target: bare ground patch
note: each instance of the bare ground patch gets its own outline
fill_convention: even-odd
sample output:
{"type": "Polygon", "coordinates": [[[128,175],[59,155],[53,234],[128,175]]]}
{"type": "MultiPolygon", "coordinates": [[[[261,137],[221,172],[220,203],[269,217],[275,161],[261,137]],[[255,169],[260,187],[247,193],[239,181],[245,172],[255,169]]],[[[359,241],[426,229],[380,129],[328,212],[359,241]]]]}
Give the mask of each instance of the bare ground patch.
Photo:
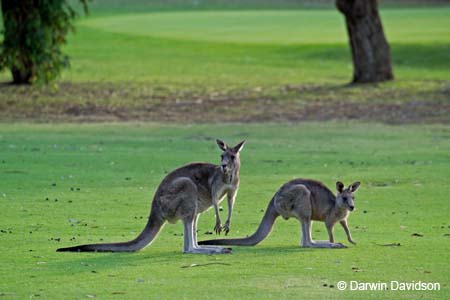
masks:
{"type": "Polygon", "coordinates": [[[395,124],[412,123],[450,123],[450,84],[446,82],[434,82],[423,87],[414,85],[397,86],[371,85],[357,87],[322,85],[290,85],[268,88],[256,87],[244,89],[184,89],[140,83],[72,83],[64,82],[55,87],[40,88],[28,86],[18,87],[5,84],[0,85],[0,120],[28,120],[42,122],[52,121],[79,122],[125,121],[169,122],[176,123],[247,122],[261,122],[349,120],[371,121],[395,124]]]}

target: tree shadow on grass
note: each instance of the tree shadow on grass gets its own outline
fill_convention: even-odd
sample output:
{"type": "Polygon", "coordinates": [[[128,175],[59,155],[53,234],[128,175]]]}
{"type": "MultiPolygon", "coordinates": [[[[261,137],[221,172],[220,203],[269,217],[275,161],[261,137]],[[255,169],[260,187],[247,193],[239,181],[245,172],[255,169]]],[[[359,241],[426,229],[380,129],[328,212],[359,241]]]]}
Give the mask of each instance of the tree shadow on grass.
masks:
{"type": "Polygon", "coordinates": [[[1,82],[0,83],[0,89],[5,88],[11,87],[15,86],[12,81],[3,81],[1,82]]]}
{"type": "MultiPolygon", "coordinates": [[[[394,67],[403,67],[436,70],[446,70],[450,69],[450,43],[437,42],[428,44],[418,43],[391,43],[391,50],[394,67]]],[[[302,61],[315,60],[323,62],[330,61],[346,63],[351,63],[351,53],[348,45],[340,44],[321,45],[298,45],[280,48],[278,51],[281,55],[292,62],[292,60],[302,61]]]]}

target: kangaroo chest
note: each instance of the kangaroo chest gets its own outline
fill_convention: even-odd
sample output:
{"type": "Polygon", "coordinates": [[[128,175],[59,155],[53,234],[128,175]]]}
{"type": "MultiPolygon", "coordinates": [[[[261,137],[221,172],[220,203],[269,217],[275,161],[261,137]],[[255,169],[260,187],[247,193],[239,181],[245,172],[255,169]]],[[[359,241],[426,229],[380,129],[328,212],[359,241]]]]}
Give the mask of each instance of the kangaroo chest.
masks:
{"type": "Polygon", "coordinates": [[[231,192],[234,187],[234,186],[230,184],[226,184],[212,190],[203,190],[201,193],[199,189],[198,205],[198,209],[200,213],[210,208],[213,204],[213,199],[217,199],[219,203],[222,202],[225,197],[227,193],[231,192]]]}

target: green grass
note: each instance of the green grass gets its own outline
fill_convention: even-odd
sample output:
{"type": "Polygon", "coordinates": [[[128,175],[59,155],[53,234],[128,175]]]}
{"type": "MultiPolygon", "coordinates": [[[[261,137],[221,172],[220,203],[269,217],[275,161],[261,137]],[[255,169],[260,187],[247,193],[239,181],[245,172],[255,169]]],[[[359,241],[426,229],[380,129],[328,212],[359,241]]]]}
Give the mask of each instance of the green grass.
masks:
{"type": "MultiPolygon", "coordinates": [[[[247,0],[169,0],[129,0],[125,1],[121,0],[97,0],[92,2],[89,6],[92,13],[97,15],[101,14],[132,13],[147,11],[176,11],[199,10],[219,10],[266,9],[312,9],[317,8],[328,9],[336,7],[334,0],[247,0]]],[[[382,7],[427,7],[431,5],[445,5],[446,0],[384,0],[381,4],[382,7]]],[[[69,0],[77,4],[78,0],[69,0]]]]}
{"type": "MultiPolygon", "coordinates": [[[[333,0],[320,1],[308,0],[241,0],[179,0],[130,0],[126,1],[120,0],[96,0],[89,4],[91,13],[97,15],[123,13],[133,13],[147,11],[176,11],[199,10],[212,10],[223,9],[230,10],[253,9],[280,9],[317,8],[330,8],[334,5],[333,0]]],[[[77,0],[70,0],[77,5],[77,0]]]]}
{"type": "MultiPolygon", "coordinates": [[[[95,297],[101,299],[191,299],[198,298],[265,299],[334,298],[449,299],[449,223],[448,218],[450,127],[445,125],[409,126],[400,127],[358,123],[339,123],[200,125],[104,124],[100,125],[4,124],[0,124],[0,198],[1,212],[0,237],[0,295],[5,298],[82,299],[95,297]],[[241,186],[235,207],[231,237],[245,236],[255,230],[271,197],[281,184],[295,177],[315,178],[333,187],[336,180],[363,182],[356,199],[357,210],[348,219],[356,245],[343,250],[300,249],[299,222],[279,220],[269,238],[255,248],[234,247],[234,255],[212,256],[182,255],[182,224],[167,225],[151,246],[135,254],[102,254],[56,253],[55,248],[90,242],[130,240],[142,230],[155,189],[168,171],[191,161],[218,162],[219,152],[213,141],[217,136],[234,143],[244,138],[248,141],[242,154],[241,186]],[[342,292],[330,287],[341,280],[365,282],[414,281],[440,282],[442,291],[430,292],[342,292]],[[400,247],[379,246],[400,242],[400,247]]],[[[383,22],[392,50],[396,81],[378,86],[347,88],[341,86],[351,79],[352,69],[343,18],[328,2],[322,6],[332,9],[285,10],[309,6],[302,1],[211,1],[153,0],[113,1],[97,0],[91,6],[92,16],[79,20],[65,50],[71,57],[72,68],[63,72],[61,80],[66,82],[59,91],[0,86],[0,108],[19,115],[63,118],[68,106],[98,105],[106,111],[142,111],[170,100],[217,99],[245,99],[237,112],[235,107],[212,109],[207,114],[249,114],[261,107],[249,105],[258,99],[346,101],[383,102],[449,100],[443,92],[450,84],[450,6],[401,8],[382,7],[383,22]],[[293,85],[293,91],[283,94],[285,85],[293,85]]],[[[209,239],[214,223],[213,211],[209,211],[200,218],[199,239],[209,239]]],[[[324,224],[316,222],[313,228],[314,239],[327,239],[324,224]]],[[[336,226],[336,240],[347,243],[342,229],[336,226]]],[[[0,81],[11,80],[8,72],[1,72],[0,81]]],[[[283,104],[287,112],[293,105],[288,101],[283,104]]]]}
{"type": "MultiPolygon", "coordinates": [[[[323,83],[345,83],[351,76],[351,62],[343,18],[335,10],[296,10],[292,11],[235,11],[183,12],[117,15],[109,17],[87,18],[79,23],[78,34],[71,39],[67,50],[73,58],[72,70],[65,73],[63,79],[74,81],[149,81],[167,85],[223,87],[229,86],[246,87],[318,82],[323,83]]],[[[400,80],[449,80],[450,44],[450,30],[449,7],[421,9],[386,9],[383,14],[387,35],[392,45],[396,76],[400,80]],[[411,25],[410,19],[417,20],[411,25]]]]}
{"type": "MultiPolygon", "coordinates": [[[[247,103],[270,99],[284,108],[280,115],[281,120],[285,120],[291,103],[313,103],[319,101],[334,104],[340,102],[367,103],[431,103],[439,106],[435,111],[445,110],[450,82],[450,6],[410,7],[383,7],[381,13],[386,33],[392,49],[395,81],[383,84],[350,88],[343,88],[351,79],[353,70],[343,17],[334,9],[319,9],[315,8],[286,10],[285,6],[269,10],[263,5],[251,10],[222,10],[219,1],[211,7],[204,7],[197,10],[180,11],[177,2],[161,11],[152,6],[136,9],[144,2],[135,0],[120,11],[117,2],[93,4],[91,16],[79,20],[76,25],[77,33],[69,36],[69,42],[65,50],[71,57],[71,68],[63,72],[59,91],[52,86],[49,90],[0,86],[0,118],[9,119],[72,120],[71,110],[91,113],[90,120],[104,118],[111,121],[119,115],[121,119],[133,119],[139,114],[141,120],[156,120],[147,111],[167,103],[201,101],[216,105],[229,101],[239,101],[241,109],[247,103]],[[213,101],[218,97],[224,101],[213,101]],[[98,107],[94,112],[90,107],[98,107]]],[[[227,109],[222,120],[246,120],[246,110],[258,112],[260,104],[231,112],[227,109]]],[[[5,71],[0,74],[0,81],[10,81],[10,74],[5,71]]],[[[207,123],[215,118],[206,118],[207,123]]]]}
{"type": "MultiPolygon", "coordinates": [[[[79,24],[105,31],[151,37],[167,38],[179,40],[195,40],[209,42],[217,42],[246,44],[250,43],[282,45],[299,44],[331,44],[347,42],[347,34],[343,21],[344,17],[335,10],[244,10],[240,11],[168,12],[116,15],[107,17],[87,18],[79,24]]],[[[450,33],[448,16],[449,9],[434,8],[390,9],[381,12],[386,27],[388,38],[394,43],[410,42],[417,43],[423,42],[428,43],[444,41],[450,43],[450,33]],[[418,20],[412,26],[411,17],[418,20]]]]}
{"type": "MultiPolygon", "coordinates": [[[[108,81],[117,82],[130,81],[172,86],[176,88],[191,87],[198,90],[206,86],[216,88],[234,87],[239,88],[252,88],[256,86],[275,87],[286,84],[339,84],[346,83],[351,78],[352,66],[343,17],[335,10],[310,10],[222,11],[204,11],[149,13],[117,13],[106,17],[93,15],[77,22],[77,34],[70,37],[66,51],[72,58],[72,68],[64,72],[62,80],[75,82],[98,81],[108,81]]],[[[394,87],[401,87],[406,80],[416,86],[427,85],[428,81],[450,80],[450,17],[450,7],[383,9],[382,15],[387,35],[392,47],[395,73],[399,83],[394,83],[394,87]]],[[[0,79],[7,80],[10,75],[3,71],[0,79]]]]}
{"type": "MultiPolygon", "coordinates": [[[[102,299],[194,299],[248,298],[252,299],[347,298],[445,299],[449,297],[449,233],[448,207],[450,159],[450,127],[441,125],[395,127],[375,124],[333,123],[306,123],[299,125],[290,124],[165,126],[148,124],[52,125],[2,124],[0,128],[0,167],[1,243],[0,294],[6,298],[78,299],[93,296],[102,299]],[[343,250],[299,249],[299,224],[294,220],[278,221],[272,234],[259,246],[248,248],[235,247],[233,255],[215,256],[182,255],[181,224],[167,225],[153,244],[144,250],[133,254],[106,254],[56,253],[55,248],[88,242],[123,241],[135,237],[144,225],[154,191],[166,172],[191,161],[219,161],[219,152],[213,140],[218,136],[231,143],[246,138],[247,144],[242,153],[241,186],[236,203],[231,236],[244,236],[254,231],[269,200],[281,184],[295,177],[315,178],[332,187],[337,179],[348,183],[360,179],[362,185],[356,196],[357,209],[349,218],[350,228],[358,245],[343,250]],[[343,292],[322,285],[335,285],[341,279],[373,282],[390,280],[440,282],[441,292],[394,291],[374,292],[343,292]],[[204,266],[183,268],[190,264],[218,263],[204,266]],[[401,247],[379,246],[399,242],[401,247]],[[413,237],[417,232],[423,237],[413,237]]],[[[204,233],[214,227],[214,214],[210,210],[200,218],[199,239],[212,238],[204,233]]],[[[317,239],[326,239],[326,231],[322,223],[315,222],[312,235],[317,239]]],[[[343,229],[336,227],[335,233],[337,240],[346,243],[343,229]]]]}

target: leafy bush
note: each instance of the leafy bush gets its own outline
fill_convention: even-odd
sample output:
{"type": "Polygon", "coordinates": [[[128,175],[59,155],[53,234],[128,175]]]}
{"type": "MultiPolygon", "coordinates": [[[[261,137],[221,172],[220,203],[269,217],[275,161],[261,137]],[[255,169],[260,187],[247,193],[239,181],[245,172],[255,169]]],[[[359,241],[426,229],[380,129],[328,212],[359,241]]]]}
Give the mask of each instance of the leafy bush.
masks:
{"type": "MultiPolygon", "coordinates": [[[[76,17],[77,13],[68,0],[20,0],[16,1],[1,1],[4,26],[2,32],[4,39],[0,46],[0,70],[6,68],[11,71],[14,83],[19,84],[36,82],[41,83],[48,83],[59,75],[62,69],[69,66],[69,59],[61,50],[61,46],[66,43],[66,37],[69,32],[74,30],[73,21],[76,17]]],[[[87,14],[87,0],[80,0],[80,1],[87,14]]]]}

